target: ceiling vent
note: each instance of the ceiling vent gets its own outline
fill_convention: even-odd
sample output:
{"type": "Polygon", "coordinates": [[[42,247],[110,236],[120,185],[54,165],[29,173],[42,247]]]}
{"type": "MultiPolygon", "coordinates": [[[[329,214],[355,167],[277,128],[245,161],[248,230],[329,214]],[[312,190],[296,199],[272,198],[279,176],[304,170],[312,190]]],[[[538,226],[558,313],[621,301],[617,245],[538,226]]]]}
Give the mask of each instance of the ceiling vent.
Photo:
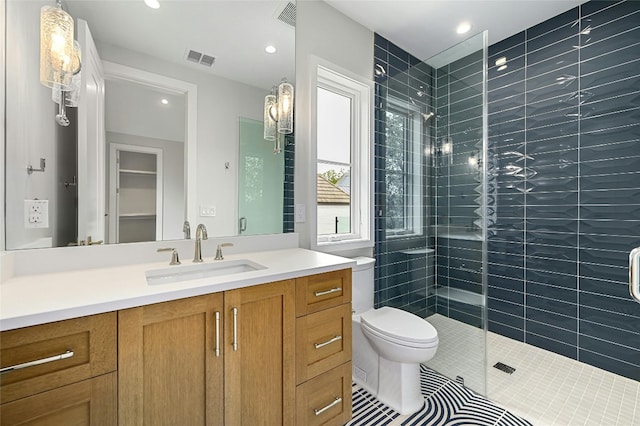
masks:
{"type": "Polygon", "coordinates": [[[295,28],[296,22],[296,5],[289,1],[287,2],[283,2],[280,6],[276,11],[274,15],[279,20],[295,28]]]}
{"type": "Polygon", "coordinates": [[[215,61],[215,57],[190,49],[186,51],[185,60],[208,67],[212,67],[215,61]]]}

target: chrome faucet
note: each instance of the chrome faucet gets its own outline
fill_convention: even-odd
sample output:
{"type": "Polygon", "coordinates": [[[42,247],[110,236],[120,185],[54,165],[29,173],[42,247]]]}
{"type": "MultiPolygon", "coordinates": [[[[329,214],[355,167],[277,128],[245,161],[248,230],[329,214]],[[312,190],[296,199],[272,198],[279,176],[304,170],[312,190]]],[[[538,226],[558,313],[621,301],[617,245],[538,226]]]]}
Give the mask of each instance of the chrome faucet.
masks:
{"type": "Polygon", "coordinates": [[[184,239],[190,239],[191,237],[191,233],[190,224],[188,220],[185,220],[183,224],[183,227],[184,239]]]}
{"type": "Polygon", "coordinates": [[[207,232],[206,228],[204,224],[199,224],[197,227],[195,237],[195,250],[193,262],[195,263],[199,263],[203,262],[202,258],[201,249],[201,239],[207,240],[208,238],[207,232]]]}
{"type": "Polygon", "coordinates": [[[222,260],[224,259],[222,251],[222,247],[229,247],[234,245],[231,243],[222,243],[217,246],[216,255],[214,260],[222,260]]]}

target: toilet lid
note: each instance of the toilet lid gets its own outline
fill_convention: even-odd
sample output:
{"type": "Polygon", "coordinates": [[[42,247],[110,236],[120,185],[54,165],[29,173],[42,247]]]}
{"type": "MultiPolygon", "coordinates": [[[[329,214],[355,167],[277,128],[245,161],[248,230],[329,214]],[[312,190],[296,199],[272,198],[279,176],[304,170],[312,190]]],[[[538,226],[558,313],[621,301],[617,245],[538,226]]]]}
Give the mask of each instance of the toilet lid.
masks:
{"type": "Polygon", "coordinates": [[[411,313],[396,308],[388,307],[381,307],[383,308],[369,310],[361,315],[361,324],[383,335],[388,336],[393,339],[413,343],[426,344],[438,341],[437,331],[429,322],[411,313]]]}

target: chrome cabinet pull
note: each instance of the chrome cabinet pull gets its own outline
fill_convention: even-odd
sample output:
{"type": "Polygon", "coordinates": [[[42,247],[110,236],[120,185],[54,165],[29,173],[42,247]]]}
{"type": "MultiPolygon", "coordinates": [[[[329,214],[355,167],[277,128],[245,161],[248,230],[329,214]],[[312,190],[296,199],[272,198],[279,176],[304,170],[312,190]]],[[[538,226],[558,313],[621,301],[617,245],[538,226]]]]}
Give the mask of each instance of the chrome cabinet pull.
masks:
{"type": "Polygon", "coordinates": [[[342,336],[340,335],[336,335],[336,336],[327,341],[320,343],[314,343],[314,345],[315,349],[319,349],[332,343],[342,340],[342,336]]]}
{"type": "Polygon", "coordinates": [[[0,369],[0,373],[4,373],[17,370],[39,365],[55,361],[62,360],[69,358],[74,356],[74,351],[68,350],[61,354],[41,359],[28,362],[7,367],[0,369]]]}
{"type": "Polygon", "coordinates": [[[322,291],[317,291],[313,294],[317,297],[318,297],[329,294],[342,291],[342,288],[340,287],[336,287],[328,290],[322,291]]]}
{"type": "Polygon", "coordinates": [[[640,302],[640,247],[637,247],[630,252],[629,259],[629,291],[631,296],[635,301],[640,302]]]}
{"type": "Polygon", "coordinates": [[[321,414],[327,410],[338,404],[342,402],[342,398],[340,397],[336,397],[334,401],[331,402],[331,403],[324,407],[319,409],[314,409],[314,412],[316,416],[320,415],[321,414]]]}
{"type": "Polygon", "coordinates": [[[232,341],[233,350],[236,351],[238,350],[238,341],[237,324],[237,320],[238,310],[236,307],[232,308],[233,316],[233,343],[232,341]]]}
{"type": "Polygon", "coordinates": [[[218,357],[220,356],[220,346],[219,342],[220,334],[220,312],[216,310],[215,315],[215,324],[216,322],[215,331],[215,356],[218,357]]]}

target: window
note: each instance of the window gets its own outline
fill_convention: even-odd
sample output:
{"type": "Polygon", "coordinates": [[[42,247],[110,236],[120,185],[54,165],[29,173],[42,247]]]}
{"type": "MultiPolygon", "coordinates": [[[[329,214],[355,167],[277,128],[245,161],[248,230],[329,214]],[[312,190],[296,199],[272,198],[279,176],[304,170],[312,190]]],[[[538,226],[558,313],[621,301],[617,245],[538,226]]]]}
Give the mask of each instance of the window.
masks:
{"type": "Polygon", "coordinates": [[[316,225],[317,237],[315,248],[328,251],[372,246],[372,201],[371,134],[372,82],[360,77],[355,77],[346,72],[338,72],[322,65],[317,65],[315,103],[316,125],[315,137],[316,167],[316,225]]]}
{"type": "Polygon", "coordinates": [[[422,220],[422,188],[420,179],[422,166],[421,131],[422,126],[420,110],[395,99],[389,98],[385,116],[386,122],[386,162],[385,173],[386,195],[386,231],[388,237],[415,235],[421,234],[422,220]]]}

